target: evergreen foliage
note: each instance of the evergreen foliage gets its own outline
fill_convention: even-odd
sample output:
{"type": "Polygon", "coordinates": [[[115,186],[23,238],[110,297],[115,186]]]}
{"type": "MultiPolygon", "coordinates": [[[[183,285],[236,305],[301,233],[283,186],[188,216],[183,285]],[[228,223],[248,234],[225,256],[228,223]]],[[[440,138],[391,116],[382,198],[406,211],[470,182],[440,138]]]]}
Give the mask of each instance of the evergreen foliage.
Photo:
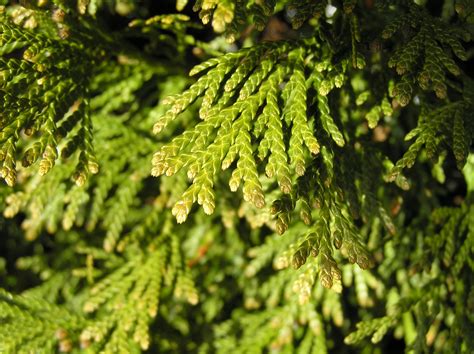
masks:
{"type": "Polygon", "coordinates": [[[474,353],[474,121],[474,45],[474,4],[466,0],[423,1],[347,0],[172,0],[159,2],[131,0],[0,0],[0,174],[5,183],[0,186],[2,244],[0,254],[0,353],[265,353],[347,353],[351,352],[474,353]]]}

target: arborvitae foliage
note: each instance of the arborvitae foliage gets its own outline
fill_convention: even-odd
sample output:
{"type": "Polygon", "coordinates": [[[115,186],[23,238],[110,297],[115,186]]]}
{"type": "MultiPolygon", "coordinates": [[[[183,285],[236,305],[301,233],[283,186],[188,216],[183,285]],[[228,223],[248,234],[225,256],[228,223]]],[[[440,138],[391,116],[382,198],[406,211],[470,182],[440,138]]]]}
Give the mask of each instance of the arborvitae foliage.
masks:
{"type": "Polygon", "coordinates": [[[158,1],[118,0],[0,0],[0,173],[1,229],[0,266],[0,353],[262,353],[401,353],[473,353],[474,349],[474,87],[473,70],[474,2],[465,0],[424,1],[344,0],[178,0],[158,1]]]}

